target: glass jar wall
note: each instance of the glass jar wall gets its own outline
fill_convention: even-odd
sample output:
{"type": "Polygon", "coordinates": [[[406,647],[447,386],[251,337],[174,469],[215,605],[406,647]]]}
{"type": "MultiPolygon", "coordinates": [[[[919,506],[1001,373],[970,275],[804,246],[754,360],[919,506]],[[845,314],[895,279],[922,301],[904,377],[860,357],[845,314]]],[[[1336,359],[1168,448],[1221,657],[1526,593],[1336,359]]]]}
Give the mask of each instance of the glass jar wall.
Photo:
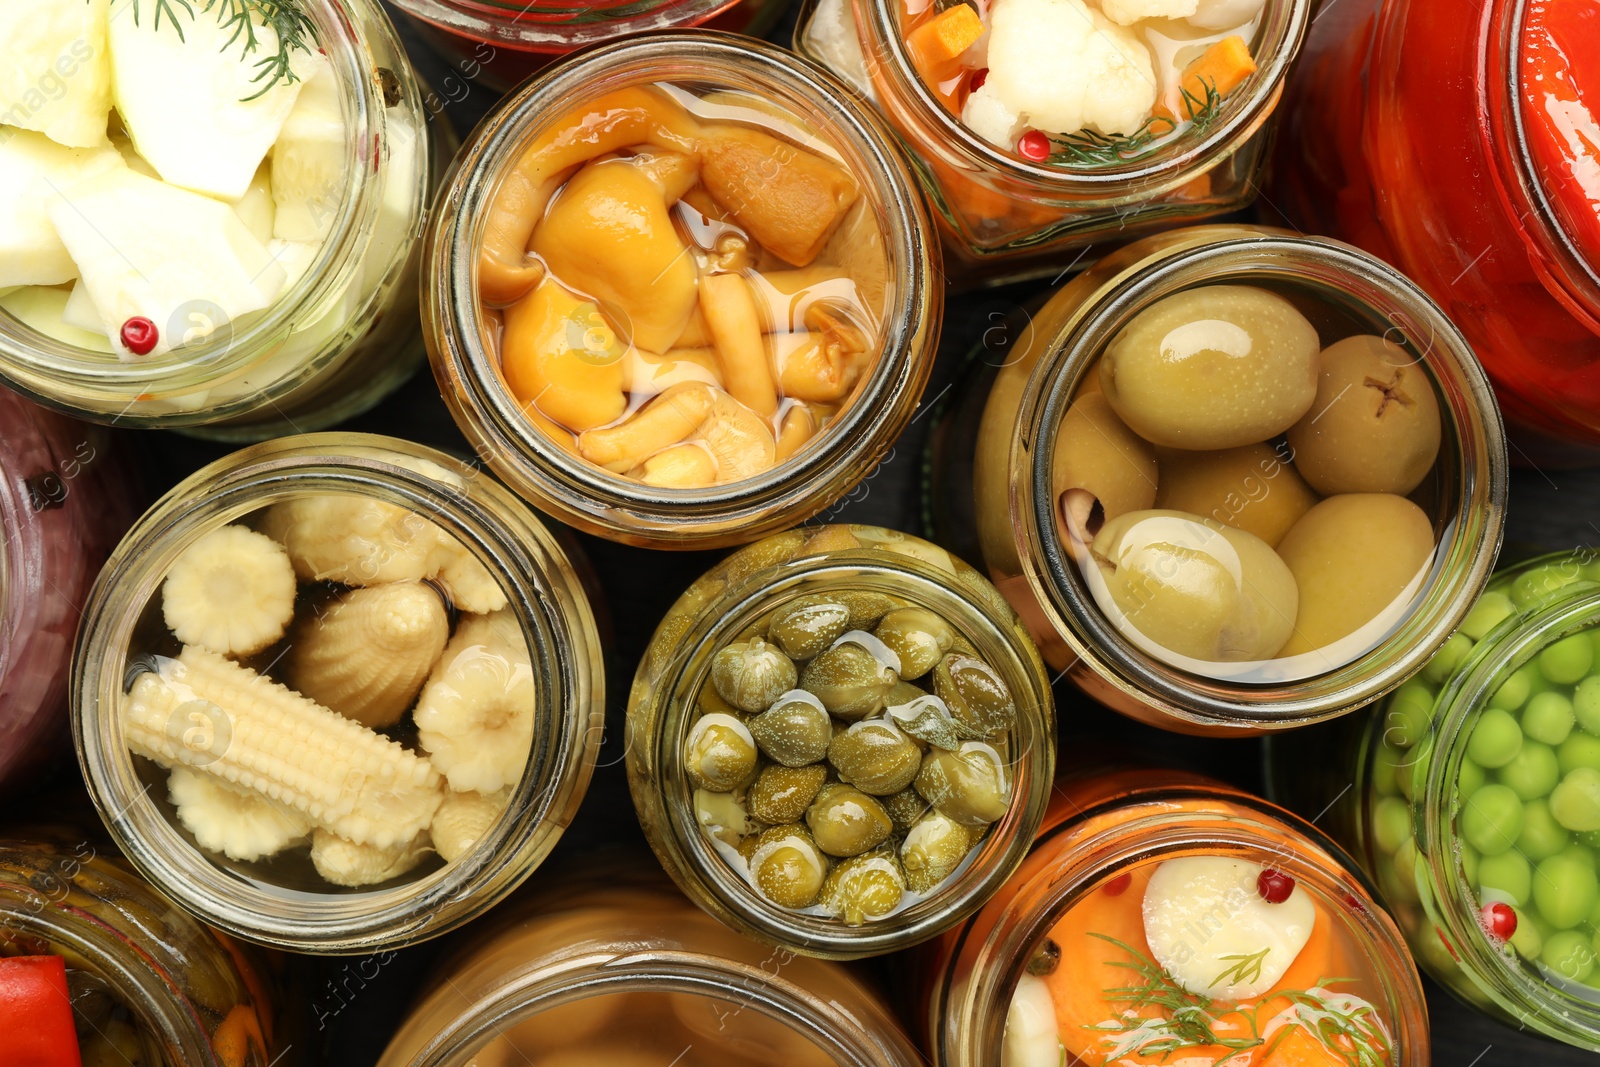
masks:
{"type": "Polygon", "coordinates": [[[329,433],[282,439],[237,453],[187,478],[143,517],[111,558],[86,609],[73,665],[73,727],[90,793],[125,855],[162,891],[205,921],[257,942],[316,953],[367,950],[433,936],[481,914],[520,883],[555,845],[585,793],[599,739],[604,700],[598,635],[586,595],[571,562],[529,510],[499,484],[443,454],[389,438],[329,433]]]}
{"type": "Polygon", "coordinates": [[[222,20],[222,8],[181,12],[162,24],[92,15],[83,30],[93,62],[123,71],[108,141],[104,100],[92,148],[66,149],[36,131],[6,129],[0,168],[24,193],[40,250],[14,259],[4,282],[23,286],[0,298],[0,376],[21,392],[85,418],[125,425],[190,429],[216,439],[245,441],[328,426],[368,409],[415,371],[423,353],[414,336],[418,240],[424,215],[453,143],[447,123],[425,113],[416,76],[386,14],[375,0],[305,0],[285,37],[257,23],[252,52],[222,20]],[[256,65],[269,48],[280,49],[288,74],[256,65]]]}
{"type": "Polygon", "coordinates": [[[436,376],[457,423],[482,457],[511,487],[558,519],[604,537],[655,548],[701,548],[745,542],[793,525],[825,508],[865,477],[915,411],[936,347],[941,299],[936,254],[910,176],[878,119],[806,64],[770,45],[704,32],[645,36],[597,48],[547,70],[493,113],[467,148],[428,235],[423,321],[436,376]],[[626,205],[627,227],[604,224],[626,205]]]}
{"type": "Polygon", "coordinates": [[[924,940],[970,913],[1019,863],[1046,804],[1055,758],[1055,726],[1048,676],[1015,614],[980,574],[932,544],[892,531],[855,524],[793,530],[746,547],[693,583],[660,624],[636,676],[628,710],[628,778],[641,823],[665,869],[693,901],[735,929],[786,950],[840,959],[884,952],[924,940]]]}
{"type": "Polygon", "coordinates": [[[1504,517],[1507,460],[1497,409],[1469,347],[1435,305],[1391,269],[1341,243],[1241,227],[1200,227],[1147,238],[1106,257],[1059,291],[1020,333],[991,389],[977,435],[970,516],[989,574],[1027,622],[1046,660],[1100,702],[1146,722],[1181,731],[1232,734],[1281,729],[1348,712],[1400,685],[1448,638],[1493,565],[1504,517]]]}

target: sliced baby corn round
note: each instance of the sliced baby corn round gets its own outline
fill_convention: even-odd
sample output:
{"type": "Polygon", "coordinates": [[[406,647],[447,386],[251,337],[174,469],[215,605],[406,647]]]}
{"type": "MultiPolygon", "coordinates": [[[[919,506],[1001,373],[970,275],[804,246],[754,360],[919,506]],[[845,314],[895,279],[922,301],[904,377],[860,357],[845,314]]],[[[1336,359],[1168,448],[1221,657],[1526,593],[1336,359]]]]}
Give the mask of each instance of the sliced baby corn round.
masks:
{"type": "Polygon", "coordinates": [[[351,590],[341,595],[316,616],[297,626],[283,662],[283,676],[293,690],[351,719],[373,728],[390,727],[405,714],[443,651],[449,636],[449,615],[440,592],[427,583],[404,581],[351,590]]]}
{"type": "Polygon", "coordinates": [[[509,805],[511,790],[507,788],[492,794],[469,792],[448,792],[435,815],[430,830],[434,848],[445,861],[452,862],[469,851],[483,836],[509,805]]]}
{"type": "Polygon", "coordinates": [[[209,532],[187,548],[172,565],[162,587],[163,618],[178,640],[228,655],[250,655],[280,640],[294,614],[297,586],[289,555],[278,541],[242,526],[231,525],[209,532]]]}
{"type": "Polygon", "coordinates": [[[333,884],[349,887],[375,885],[399,877],[414,868],[429,851],[428,837],[425,833],[410,841],[387,848],[355,843],[323,829],[316,829],[312,835],[311,859],[319,874],[333,884]]]}
{"type": "Polygon", "coordinates": [[[304,843],[312,828],[305,816],[294,809],[274,802],[257,793],[237,789],[221,780],[180,766],[172,769],[168,779],[169,798],[175,806],[179,821],[193,836],[202,849],[221,853],[234,860],[249,862],[269,857],[290,847],[304,843]]]}
{"type": "Polygon", "coordinates": [[[428,827],[442,798],[440,774],[427,759],[263,676],[203,648],[188,645],[177,659],[159,659],[159,670],[140,673],[125,700],[122,721],[130,750],[169,768],[185,766],[300,812],[312,823],[357,843],[391,847],[410,841],[428,827]]]}
{"type": "Polygon", "coordinates": [[[528,647],[516,619],[506,610],[489,615],[464,617],[419,698],[413,714],[421,746],[455,791],[492,793],[518,782],[528,759],[536,694],[528,647]]]}

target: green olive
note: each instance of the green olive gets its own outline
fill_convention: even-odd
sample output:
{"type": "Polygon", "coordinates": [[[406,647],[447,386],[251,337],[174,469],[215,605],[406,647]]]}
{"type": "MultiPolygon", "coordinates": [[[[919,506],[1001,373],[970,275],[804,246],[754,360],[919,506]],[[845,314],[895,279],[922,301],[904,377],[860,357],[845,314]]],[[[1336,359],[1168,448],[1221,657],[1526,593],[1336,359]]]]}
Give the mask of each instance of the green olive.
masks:
{"type": "Polygon", "coordinates": [[[879,799],[890,816],[894,833],[903,835],[909,831],[911,827],[931,809],[927,801],[913,788],[907,788],[879,799]]]}
{"type": "Polygon", "coordinates": [[[749,815],[743,798],[737,793],[711,791],[697,788],[693,797],[697,820],[706,834],[729,845],[736,847],[744,837],[752,831],[749,815]]]}
{"type": "Polygon", "coordinates": [[[855,787],[841,783],[824,786],[806,813],[806,820],[818,847],[831,856],[842,857],[855,856],[875,848],[888,838],[893,828],[888,814],[878,800],[855,787]]]}
{"type": "Polygon", "coordinates": [[[1273,438],[1289,429],[1311,408],[1318,388],[1317,359],[1321,345],[1315,328],[1287,299],[1261,288],[1217,284],[1180,292],[1163,298],[1138,313],[1107,346],[1099,367],[1101,389],[1117,414],[1136,433],[1153,444],[1196,450],[1233,448],[1273,438]]]}
{"type": "Polygon", "coordinates": [[[1066,526],[1064,542],[1070,547],[1091,542],[1105,520],[1130,512],[1150,509],[1157,498],[1158,470],[1156,456],[1149,443],[1130,430],[1117,415],[1104,395],[1098,391],[1079,396],[1067,411],[1056,434],[1051,469],[1052,492],[1058,507],[1057,519],[1066,526]]]}
{"type": "Polygon", "coordinates": [[[884,720],[870,720],[856,723],[834,738],[826,756],[843,781],[876,796],[890,795],[909,786],[918,773],[922,758],[921,746],[892,722],[884,720]]]}
{"type": "Polygon", "coordinates": [[[898,676],[902,679],[919,678],[932,669],[942,655],[950,649],[954,640],[954,632],[947,622],[931,612],[918,608],[903,608],[889,612],[880,621],[873,634],[899,656],[901,667],[898,676]]]}
{"type": "Polygon", "coordinates": [[[717,652],[712,661],[711,677],[714,688],[721,697],[740,710],[753,713],[765,710],[783,693],[795,687],[797,672],[795,664],[780,650],[757,636],[751,640],[733,643],[717,652]]]}
{"type": "Polygon", "coordinates": [[[795,767],[817,762],[826,756],[833,734],[833,720],[814,697],[803,691],[791,691],[750,722],[750,731],[763,753],[780,764],[795,767]]]}
{"type": "Polygon", "coordinates": [[[825,650],[849,628],[851,613],[846,606],[831,598],[815,597],[800,597],[779,609],[769,624],[768,636],[792,658],[798,660],[810,659],[825,650]]]}
{"type": "Polygon", "coordinates": [[[751,882],[761,895],[778,906],[793,909],[808,907],[817,901],[830,864],[805,826],[797,824],[770,827],[754,838],[748,858],[751,882]]]}
{"type": "Polygon", "coordinates": [[[1403,497],[1390,494],[1348,494],[1327,498],[1307,512],[1278,545],[1278,552],[1292,574],[1300,595],[1294,632],[1279,654],[1287,656],[1321,649],[1356,632],[1392,607],[1430,564],[1434,547],[1432,524],[1420,507],[1403,497]]]}
{"type": "Polygon", "coordinates": [[[694,788],[717,792],[730,792],[747,782],[756,769],[757,748],[749,729],[735,717],[718,713],[703,716],[692,724],[683,747],[683,766],[694,788]]]}
{"type": "Polygon", "coordinates": [[[821,906],[839,918],[848,926],[858,926],[887,916],[899,906],[906,888],[905,874],[894,852],[888,849],[880,849],[842,861],[832,868],[824,882],[819,902],[821,906]]]}
{"type": "Polygon", "coordinates": [[[828,778],[827,768],[824,764],[819,763],[802,767],[768,766],[761,771],[750,789],[748,801],[749,812],[756,819],[764,823],[777,825],[798,822],[803,816],[828,778]]]}
{"type": "Polygon", "coordinates": [[[959,727],[972,737],[990,738],[1012,727],[1017,711],[1006,683],[990,665],[978,658],[957,653],[944,656],[936,668],[934,679],[935,694],[942,700],[959,727]]]}
{"type": "Polygon", "coordinates": [[[1379,493],[1408,494],[1419,485],[1434,464],[1441,442],[1441,418],[1433,385],[1421,361],[1396,344],[1374,335],[1348,337],[1324,349],[1318,358],[1319,380],[1317,395],[1309,414],[1287,432],[1296,465],[1310,484],[1321,494],[1379,493]]]}
{"type": "Polygon", "coordinates": [[[1286,457],[1268,443],[1259,443],[1210,453],[1168,449],[1160,457],[1160,487],[1156,495],[1155,508],[1197,514],[1247,532],[1275,547],[1291,527],[1319,500],[1286,457]]]}
{"type": "Polygon", "coordinates": [[[934,749],[926,756],[915,779],[915,788],[937,811],[966,826],[979,826],[995,822],[1003,817],[1010,805],[1011,791],[1008,773],[1001,756],[992,746],[979,742],[966,742],[955,752],[934,749]]]}
{"type": "Polygon", "coordinates": [[[832,715],[850,721],[866,718],[883,709],[885,699],[898,681],[897,673],[882,662],[868,649],[851,640],[831,648],[812,659],[800,675],[799,686],[817,697],[832,715]]]}
{"type": "Polygon", "coordinates": [[[909,890],[925,894],[945,880],[961,863],[976,842],[974,831],[940,812],[933,811],[926,814],[911,827],[901,845],[900,854],[909,890]]]}
{"type": "Polygon", "coordinates": [[[1293,576],[1278,554],[1260,538],[1210,519],[1182,512],[1150,511],[1127,514],[1107,523],[1093,544],[1093,554],[1111,604],[1102,606],[1119,626],[1130,628],[1170,652],[1205,661],[1247,661],[1273,658],[1290,638],[1300,599],[1293,576]]]}

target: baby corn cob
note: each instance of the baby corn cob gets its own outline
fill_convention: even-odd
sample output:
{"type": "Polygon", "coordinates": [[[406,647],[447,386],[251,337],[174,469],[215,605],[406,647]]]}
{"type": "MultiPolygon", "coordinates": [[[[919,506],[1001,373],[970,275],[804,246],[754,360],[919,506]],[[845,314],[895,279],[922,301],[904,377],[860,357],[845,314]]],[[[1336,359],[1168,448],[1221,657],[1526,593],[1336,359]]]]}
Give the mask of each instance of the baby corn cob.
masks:
{"type": "Polygon", "coordinates": [[[442,798],[440,775],[428,760],[249,669],[205,649],[187,645],[177,660],[160,660],[160,671],[140,674],[126,700],[124,718],[129,749],[167,767],[188,766],[301,812],[314,824],[356,843],[388,848],[411,841],[428,826],[442,798]]]}
{"type": "Polygon", "coordinates": [[[355,843],[320,828],[312,835],[311,859],[319,874],[332,884],[354,887],[379,884],[401,876],[417,865],[429,850],[427,835],[390,847],[381,847],[355,843]]]}
{"type": "Polygon", "coordinates": [[[511,792],[508,787],[492,794],[485,794],[474,792],[448,792],[435,815],[430,830],[436,852],[449,863],[467,853],[490,828],[508,806],[511,792]]]}

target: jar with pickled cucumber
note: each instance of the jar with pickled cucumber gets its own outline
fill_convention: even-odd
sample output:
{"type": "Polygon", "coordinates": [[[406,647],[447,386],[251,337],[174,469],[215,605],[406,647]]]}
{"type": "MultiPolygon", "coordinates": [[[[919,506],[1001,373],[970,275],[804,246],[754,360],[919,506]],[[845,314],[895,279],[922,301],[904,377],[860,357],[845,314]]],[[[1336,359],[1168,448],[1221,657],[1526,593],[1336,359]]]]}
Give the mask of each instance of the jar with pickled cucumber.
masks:
{"type": "Polygon", "coordinates": [[[1335,242],[1243,227],[1207,227],[1146,239],[1108,257],[1060,290],[1022,333],[990,392],[978,436],[969,514],[991,576],[1032,626],[1047,659],[1103,703],[1154,724],[1197,733],[1279,730],[1333,716],[1377,699],[1416,672],[1451,633],[1492,566],[1504,521],[1506,448],[1489,386],[1465,341],[1428,297],[1381,263],[1335,242]]]}
{"type": "Polygon", "coordinates": [[[428,235],[425,323],[436,371],[457,422],[507,484],[562,520],[616,540],[666,547],[741,543],[807,519],[853,486],[887,449],[916,406],[938,336],[937,251],[926,242],[926,217],[905,167],[872,115],[796,59],[770,46],[712,34],[667,34],[621,42],[555,65],[502,105],[470,146],[428,235]]]}
{"type": "Polygon", "coordinates": [[[975,916],[917,952],[917,965],[901,972],[923,1022],[923,1050],[935,1067],[1186,1064],[1240,1067],[1426,1066],[1431,1060],[1422,985],[1398,927],[1379,907],[1336,846],[1312,826],[1265,802],[1192,774],[1130,765],[1112,753],[1090,770],[1084,760],[1060,779],[1043,827],[1024,865],[975,916]]]}
{"type": "Polygon", "coordinates": [[[224,1067],[290,1067],[303,1062],[305,1018],[284,1009],[293,1003],[282,986],[284,959],[252,951],[179,912],[134,873],[98,837],[62,827],[0,839],[0,1026],[4,1026],[6,1062],[79,1067],[182,1067],[197,1063],[224,1067]]]}
{"type": "Polygon", "coordinates": [[[226,458],[190,477],[141,520],[116,552],[92,597],[77,651],[75,723],[90,789],[127,855],[159,886],[200,917],[255,941],[310,951],[329,951],[435,934],[465,921],[514,888],[553,846],[586,786],[603,698],[595,622],[573,567],[549,533],[507,490],[452,457],[388,438],[315,434],[276,442],[226,458]]]}
{"type": "MultiPolygon", "coordinates": [[[[1356,786],[1331,812],[1337,828],[1372,874],[1410,937],[1419,962],[1456,994],[1485,1010],[1571,1044],[1600,1052],[1600,733],[1600,564],[1588,550],[1534,560],[1499,573],[1425,670],[1390,697],[1345,743],[1356,786]]],[[[1298,753],[1288,748],[1274,769],[1285,795],[1314,804],[1318,797],[1296,793],[1290,768],[1298,753]]]]}
{"type": "Polygon", "coordinates": [[[924,939],[969,913],[1019,860],[1045,801],[1054,758],[1054,720],[1047,675],[1020,622],[991,585],[971,567],[926,541],[880,528],[854,525],[803,528],[751,544],[693,583],[659,626],[636,677],[628,713],[630,786],[645,830],[668,872],[702,906],[740,931],[796,951],[840,958],[882,952],[924,939]]]}

